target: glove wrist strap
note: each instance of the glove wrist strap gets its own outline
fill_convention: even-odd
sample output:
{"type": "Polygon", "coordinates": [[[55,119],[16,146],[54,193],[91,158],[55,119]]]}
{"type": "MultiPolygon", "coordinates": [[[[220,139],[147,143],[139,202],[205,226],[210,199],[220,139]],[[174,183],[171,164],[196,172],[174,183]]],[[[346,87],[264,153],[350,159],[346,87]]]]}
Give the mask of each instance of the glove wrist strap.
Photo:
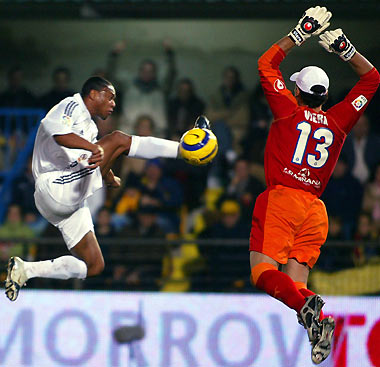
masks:
{"type": "Polygon", "coordinates": [[[301,46],[304,43],[305,39],[303,35],[301,33],[299,27],[297,27],[290,31],[288,35],[291,39],[297,46],[301,46]]]}
{"type": "Polygon", "coordinates": [[[356,48],[351,44],[348,50],[339,56],[344,61],[349,61],[354,56],[356,52],[356,48]]]}

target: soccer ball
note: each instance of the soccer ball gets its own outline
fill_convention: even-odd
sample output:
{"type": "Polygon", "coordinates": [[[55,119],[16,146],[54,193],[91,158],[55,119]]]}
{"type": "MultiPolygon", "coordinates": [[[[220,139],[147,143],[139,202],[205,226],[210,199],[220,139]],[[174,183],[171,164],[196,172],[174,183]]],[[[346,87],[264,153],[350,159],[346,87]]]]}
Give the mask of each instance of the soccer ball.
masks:
{"type": "Polygon", "coordinates": [[[185,161],[193,165],[205,165],[211,162],[216,155],[218,151],[218,143],[216,137],[210,129],[193,128],[185,133],[182,137],[180,141],[180,154],[185,161]]]}

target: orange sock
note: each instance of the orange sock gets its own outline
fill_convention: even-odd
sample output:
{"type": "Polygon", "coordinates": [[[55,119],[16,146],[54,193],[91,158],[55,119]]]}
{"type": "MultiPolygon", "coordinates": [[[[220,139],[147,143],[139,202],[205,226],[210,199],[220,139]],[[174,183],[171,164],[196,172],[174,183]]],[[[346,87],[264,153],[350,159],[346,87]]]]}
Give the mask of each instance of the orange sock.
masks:
{"type": "Polygon", "coordinates": [[[263,290],[268,294],[282,302],[299,313],[305,302],[305,297],[299,292],[291,278],[286,274],[276,269],[274,265],[263,263],[255,266],[252,270],[252,279],[257,288],[263,290]]]}
{"type": "MultiPolygon", "coordinates": [[[[307,288],[306,284],[301,282],[295,282],[295,284],[300,293],[305,297],[306,297],[316,294],[307,288]]],[[[322,321],[325,317],[323,311],[321,310],[320,314],[319,321],[322,321]]]]}

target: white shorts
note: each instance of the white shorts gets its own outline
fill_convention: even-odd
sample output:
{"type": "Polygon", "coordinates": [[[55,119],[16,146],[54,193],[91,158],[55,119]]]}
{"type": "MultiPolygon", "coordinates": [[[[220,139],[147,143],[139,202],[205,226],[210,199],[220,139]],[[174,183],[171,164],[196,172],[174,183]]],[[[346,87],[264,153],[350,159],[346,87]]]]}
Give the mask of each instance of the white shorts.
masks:
{"type": "Polygon", "coordinates": [[[34,197],[36,206],[42,216],[61,231],[64,240],[69,250],[73,248],[89,231],[94,231],[93,223],[90,211],[85,200],[84,200],[77,204],[70,204],[59,202],[52,196],[50,185],[54,185],[47,180],[39,178],[36,182],[34,197]]]}

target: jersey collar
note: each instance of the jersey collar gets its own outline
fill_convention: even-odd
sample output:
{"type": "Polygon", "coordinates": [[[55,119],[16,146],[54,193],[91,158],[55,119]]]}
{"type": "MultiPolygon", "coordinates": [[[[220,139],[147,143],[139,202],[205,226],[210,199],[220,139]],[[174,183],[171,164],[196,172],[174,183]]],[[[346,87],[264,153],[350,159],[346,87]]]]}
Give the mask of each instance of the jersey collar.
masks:
{"type": "Polygon", "coordinates": [[[79,105],[84,113],[85,113],[87,118],[91,120],[92,120],[90,113],[87,108],[80,94],[81,93],[75,93],[73,97],[79,104],[79,105]]]}

